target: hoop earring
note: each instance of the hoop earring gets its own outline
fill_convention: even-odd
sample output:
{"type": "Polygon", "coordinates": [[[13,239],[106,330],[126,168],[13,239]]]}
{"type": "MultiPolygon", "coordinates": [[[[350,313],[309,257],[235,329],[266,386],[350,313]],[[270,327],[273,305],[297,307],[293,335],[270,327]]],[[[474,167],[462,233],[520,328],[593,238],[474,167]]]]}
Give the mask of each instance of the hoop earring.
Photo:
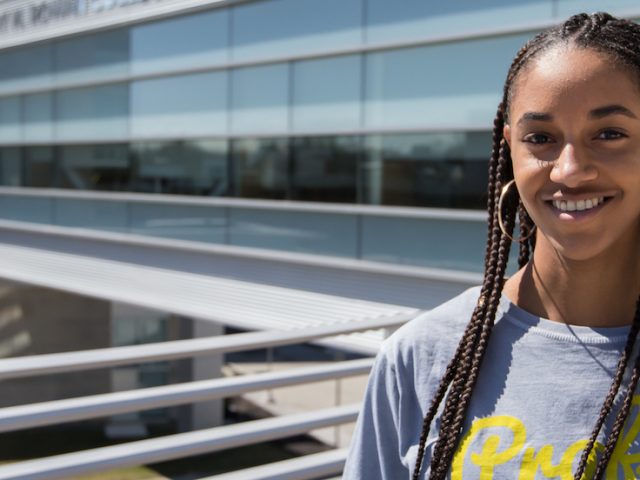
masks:
{"type": "Polygon", "coordinates": [[[498,220],[500,229],[502,233],[514,242],[522,243],[529,239],[533,235],[536,230],[537,226],[535,226],[524,236],[516,238],[513,237],[507,233],[502,217],[502,209],[505,196],[511,186],[515,184],[515,179],[513,179],[503,186],[499,199],[497,209],[498,207],[498,220]]]}

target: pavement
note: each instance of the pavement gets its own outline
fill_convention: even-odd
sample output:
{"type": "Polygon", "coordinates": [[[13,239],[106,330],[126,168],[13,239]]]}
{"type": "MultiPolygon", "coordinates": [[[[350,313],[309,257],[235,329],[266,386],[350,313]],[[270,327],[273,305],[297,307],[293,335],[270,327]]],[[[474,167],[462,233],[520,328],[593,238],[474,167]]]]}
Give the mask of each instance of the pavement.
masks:
{"type": "MultiPolygon", "coordinates": [[[[339,379],[317,382],[279,388],[266,391],[253,392],[242,395],[243,399],[269,414],[274,415],[285,415],[362,402],[368,376],[367,374],[339,379]]],[[[316,366],[329,363],[325,361],[307,361],[299,362],[291,361],[267,363],[263,362],[229,362],[223,368],[223,376],[231,376],[280,371],[305,367],[316,366]]],[[[328,446],[339,448],[348,447],[355,425],[354,421],[353,423],[311,431],[310,435],[328,446]]]]}

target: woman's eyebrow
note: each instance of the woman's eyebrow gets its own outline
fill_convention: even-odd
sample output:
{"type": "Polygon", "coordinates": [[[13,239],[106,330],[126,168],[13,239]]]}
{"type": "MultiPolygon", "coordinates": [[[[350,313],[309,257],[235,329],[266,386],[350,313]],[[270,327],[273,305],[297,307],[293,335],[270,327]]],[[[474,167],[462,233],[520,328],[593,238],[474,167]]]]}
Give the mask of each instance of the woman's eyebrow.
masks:
{"type": "Polygon", "coordinates": [[[601,107],[595,109],[590,111],[589,117],[595,119],[599,119],[611,115],[620,114],[632,118],[637,119],[637,117],[632,111],[621,105],[614,104],[601,107]]]}
{"type": "Polygon", "coordinates": [[[538,112],[525,112],[522,116],[517,123],[520,124],[526,121],[550,121],[554,118],[551,114],[538,112]]]}

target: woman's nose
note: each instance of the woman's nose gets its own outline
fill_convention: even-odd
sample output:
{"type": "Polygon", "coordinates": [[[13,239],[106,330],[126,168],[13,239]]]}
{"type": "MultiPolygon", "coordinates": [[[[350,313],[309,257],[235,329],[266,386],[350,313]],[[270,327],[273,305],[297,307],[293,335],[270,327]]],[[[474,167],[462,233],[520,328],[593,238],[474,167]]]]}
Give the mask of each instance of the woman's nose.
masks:
{"type": "Polygon", "coordinates": [[[588,153],[576,148],[573,144],[567,143],[563,148],[555,162],[550,174],[550,178],[553,182],[563,184],[570,188],[579,186],[585,182],[591,181],[596,179],[598,175],[597,169],[590,158],[588,153]]]}

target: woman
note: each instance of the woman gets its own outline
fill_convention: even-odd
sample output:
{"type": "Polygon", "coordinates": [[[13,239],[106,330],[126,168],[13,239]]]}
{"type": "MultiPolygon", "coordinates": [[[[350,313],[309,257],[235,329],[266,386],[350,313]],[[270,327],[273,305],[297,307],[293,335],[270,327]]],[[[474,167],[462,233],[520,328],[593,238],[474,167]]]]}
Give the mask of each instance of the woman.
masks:
{"type": "Polygon", "coordinates": [[[640,478],[640,396],[634,396],[640,373],[639,345],[635,345],[640,325],[638,298],[640,291],[640,25],[600,13],[578,15],[530,40],[518,53],[510,68],[494,124],[493,152],[489,167],[489,231],[483,284],[408,323],[385,342],[375,364],[345,470],[344,479],[452,479],[640,478]],[[519,271],[504,282],[511,241],[520,243],[519,271]],[[519,234],[513,233],[518,218],[519,234]]]}

